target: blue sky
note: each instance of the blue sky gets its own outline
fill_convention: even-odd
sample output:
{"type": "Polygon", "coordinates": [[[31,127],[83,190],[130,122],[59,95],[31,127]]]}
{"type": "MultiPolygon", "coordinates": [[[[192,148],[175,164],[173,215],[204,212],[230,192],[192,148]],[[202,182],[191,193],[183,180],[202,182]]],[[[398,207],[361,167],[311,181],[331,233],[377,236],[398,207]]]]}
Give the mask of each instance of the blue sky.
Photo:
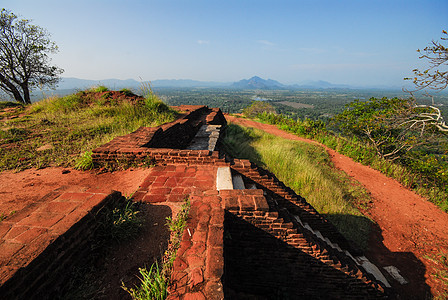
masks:
{"type": "Polygon", "coordinates": [[[57,0],[0,0],[0,5],[48,30],[59,47],[59,53],[53,56],[53,63],[65,70],[63,76],[97,80],[111,78],[144,80],[167,79],[190,79],[206,81],[235,81],[256,75],[261,77],[274,79],[287,84],[313,80],[323,80],[339,84],[349,84],[363,86],[402,86],[404,77],[412,75],[412,68],[426,66],[418,58],[417,50],[440,38],[443,29],[448,30],[448,0],[417,1],[371,0],[346,1],[342,0],[310,1],[222,0],[217,1],[175,0],[146,1],[142,0],[57,0]]]}

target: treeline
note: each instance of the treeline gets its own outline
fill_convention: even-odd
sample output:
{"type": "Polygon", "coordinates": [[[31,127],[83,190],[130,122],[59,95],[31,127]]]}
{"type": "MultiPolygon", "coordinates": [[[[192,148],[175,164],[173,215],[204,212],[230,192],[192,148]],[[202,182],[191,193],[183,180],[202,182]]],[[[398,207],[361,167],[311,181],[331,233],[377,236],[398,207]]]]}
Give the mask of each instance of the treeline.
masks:
{"type": "MultiPolygon", "coordinates": [[[[282,129],[303,137],[313,139],[361,163],[368,165],[397,180],[407,187],[414,190],[448,212],[448,144],[446,134],[437,129],[435,124],[416,125],[408,120],[418,121],[429,112],[426,107],[415,110],[409,100],[396,98],[384,98],[380,99],[372,98],[367,101],[354,101],[346,106],[344,110],[327,122],[305,118],[293,119],[282,114],[278,114],[268,110],[262,111],[245,109],[245,111],[249,117],[254,117],[254,111],[257,118],[263,122],[277,125],[282,129]]],[[[261,105],[255,103],[251,106],[261,105]]]]}

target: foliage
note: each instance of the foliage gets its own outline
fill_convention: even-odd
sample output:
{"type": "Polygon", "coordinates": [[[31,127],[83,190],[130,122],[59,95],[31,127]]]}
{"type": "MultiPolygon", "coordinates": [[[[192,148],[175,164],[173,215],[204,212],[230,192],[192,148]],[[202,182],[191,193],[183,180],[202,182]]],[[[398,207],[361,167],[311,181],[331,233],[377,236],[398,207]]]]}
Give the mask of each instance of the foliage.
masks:
{"type": "Polygon", "coordinates": [[[253,118],[257,116],[258,114],[263,113],[275,113],[275,108],[269,103],[265,101],[253,101],[252,104],[243,110],[243,114],[247,117],[249,118],[253,118]]]}
{"type": "Polygon", "coordinates": [[[417,52],[421,54],[420,59],[426,59],[429,63],[429,67],[424,70],[414,69],[414,78],[404,78],[407,80],[412,80],[418,90],[427,88],[437,90],[445,89],[448,85],[448,48],[441,43],[448,40],[448,35],[447,31],[443,30],[444,37],[441,38],[441,41],[432,41],[431,45],[427,46],[422,50],[418,49],[417,52]]]}
{"type": "Polygon", "coordinates": [[[167,288],[168,288],[171,276],[171,272],[176,255],[186,224],[190,208],[190,202],[188,197],[183,204],[175,219],[167,218],[167,224],[166,224],[171,232],[171,237],[169,246],[163,257],[162,265],[159,269],[158,262],[154,262],[148,271],[147,268],[140,268],[139,271],[141,276],[140,279],[141,285],[134,288],[128,288],[122,282],[122,288],[130,294],[132,298],[136,300],[153,299],[165,299],[168,295],[167,288]]]}
{"type": "Polygon", "coordinates": [[[25,104],[30,104],[30,90],[38,86],[54,86],[59,80],[58,75],[62,73],[62,69],[50,65],[50,60],[47,54],[57,52],[58,48],[49,38],[49,33],[44,29],[36,25],[32,25],[30,20],[24,19],[19,20],[17,16],[6,9],[1,9],[0,15],[0,89],[11,96],[18,102],[25,104]]]}
{"type": "Polygon", "coordinates": [[[139,204],[131,200],[127,200],[126,202],[113,209],[112,214],[111,238],[119,241],[123,241],[132,237],[136,236],[140,229],[143,223],[140,213],[139,204]]]}
{"type": "Polygon", "coordinates": [[[94,87],[90,90],[93,92],[99,93],[103,92],[107,92],[109,89],[105,86],[100,85],[95,87],[94,87]]]}
{"type": "Polygon", "coordinates": [[[335,150],[340,153],[350,157],[357,161],[370,166],[386,175],[395,179],[401,183],[406,187],[412,189],[429,200],[437,205],[443,210],[448,212],[448,158],[446,154],[448,151],[448,142],[444,136],[436,135],[424,144],[419,146],[407,153],[407,155],[399,160],[386,160],[377,155],[377,150],[363,140],[353,136],[341,136],[323,128],[314,131],[314,134],[303,135],[303,130],[299,129],[302,123],[300,119],[296,121],[281,115],[260,114],[259,117],[261,121],[276,125],[282,129],[303,137],[311,138],[335,150]]]}
{"type": "Polygon", "coordinates": [[[146,268],[139,268],[140,277],[141,285],[137,288],[128,288],[123,285],[122,288],[129,293],[132,299],[139,300],[145,300],[149,299],[154,300],[161,300],[165,299],[169,295],[167,290],[169,281],[163,273],[163,270],[161,270],[156,262],[151,266],[149,270],[146,268]]]}
{"type": "Polygon", "coordinates": [[[291,132],[304,137],[312,138],[316,136],[322,132],[326,132],[326,126],[324,122],[320,120],[314,120],[308,119],[302,120],[298,119],[295,121],[284,116],[271,113],[264,112],[257,115],[258,119],[264,122],[271,124],[275,124],[279,126],[283,130],[291,132]]]}
{"type": "Polygon", "coordinates": [[[134,131],[142,126],[156,126],[173,120],[177,113],[161,103],[162,110],[157,106],[149,107],[143,102],[113,101],[103,103],[97,99],[98,95],[90,91],[84,91],[76,94],[60,97],[53,97],[34,103],[23,112],[23,116],[4,120],[0,124],[0,170],[21,170],[33,167],[40,168],[50,166],[74,167],[78,161],[86,158],[78,158],[79,154],[92,150],[108,142],[114,138],[134,131]],[[50,146],[48,151],[35,151],[45,145],[50,146]]]}
{"type": "Polygon", "coordinates": [[[362,187],[352,182],[349,177],[331,167],[330,158],[323,147],[299,141],[292,141],[268,134],[256,129],[246,128],[231,124],[227,130],[223,142],[226,151],[235,157],[248,159],[270,170],[284,183],[306,199],[320,213],[326,215],[345,237],[361,247],[366,247],[371,221],[363,216],[356,207],[364,207],[369,199],[368,195],[362,187]]]}
{"type": "Polygon", "coordinates": [[[80,155],[80,157],[76,160],[75,165],[75,169],[82,170],[89,170],[93,169],[94,166],[92,156],[93,152],[91,151],[87,151],[80,155]]]}
{"type": "Polygon", "coordinates": [[[401,157],[413,148],[426,142],[427,134],[433,132],[430,124],[422,123],[424,115],[427,113],[426,108],[416,107],[412,99],[403,99],[395,98],[389,99],[385,97],[381,99],[373,98],[367,101],[362,101],[356,100],[347,105],[345,110],[341,113],[334,117],[334,121],[344,133],[357,138],[372,145],[380,157],[394,160],[401,157]]]}

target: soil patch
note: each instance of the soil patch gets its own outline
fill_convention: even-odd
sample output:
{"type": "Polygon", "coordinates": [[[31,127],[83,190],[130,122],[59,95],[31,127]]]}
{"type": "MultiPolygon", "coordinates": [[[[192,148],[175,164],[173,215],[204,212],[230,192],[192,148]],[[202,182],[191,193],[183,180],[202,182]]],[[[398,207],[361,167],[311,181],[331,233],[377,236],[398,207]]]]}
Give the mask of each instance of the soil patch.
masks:
{"type": "Polygon", "coordinates": [[[146,203],[141,203],[140,207],[141,211],[141,216],[144,222],[140,232],[134,239],[115,244],[110,248],[104,250],[103,256],[95,258],[92,264],[86,265],[85,268],[77,269],[82,273],[78,275],[72,274],[73,281],[69,285],[69,290],[66,295],[62,295],[62,299],[103,299],[112,300],[131,299],[130,295],[122,288],[123,283],[128,288],[133,288],[140,284],[139,277],[139,268],[146,267],[148,270],[154,262],[158,261],[159,265],[163,254],[167,248],[170,235],[170,233],[166,225],[166,217],[172,217],[172,211],[170,207],[165,205],[153,205],[146,203]]]}
{"type": "Polygon", "coordinates": [[[103,190],[107,189],[120,191],[125,196],[129,196],[137,190],[140,184],[151,170],[149,169],[137,168],[120,171],[110,172],[98,174],[94,171],[82,171],[66,168],[59,168],[29,169],[20,172],[6,171],[0,173],[0,214],[7,216],[16,213],[32,204],[51,192],[57,189],[62,191],[73,192],[83,189],[96,188],[103,190]]]}
{"type": "MultiPolygon", "coordinates": [[[[359,182],[371,193],[372,207],[363,213],[374,221],[377,225],[371,231],[368,250],[366,256],[376,264],[381,267],[393,265],[399,269],[402,276],[410,282],[403,286],[390,278],[389,281],[397,292],[397,299],[427,299],[430,295],[439,296],[446,295],[446,284],[436,278],[442,267],[432,258],[442,253],[446,254],[448,247],[448,215],[427,200],[404,187],[396,181],[369,167],[353,161],[352,159],[322,145],[326,148],[335,167],[343,171],[355,180],[359,182]]],[[[249,127],[253,127],[284,138],[303,141],[315,144],[320,144],[315,141],[299,137],[281,130],[274,126],[231,116],[226,116],[227,121],[249,127]]]]}

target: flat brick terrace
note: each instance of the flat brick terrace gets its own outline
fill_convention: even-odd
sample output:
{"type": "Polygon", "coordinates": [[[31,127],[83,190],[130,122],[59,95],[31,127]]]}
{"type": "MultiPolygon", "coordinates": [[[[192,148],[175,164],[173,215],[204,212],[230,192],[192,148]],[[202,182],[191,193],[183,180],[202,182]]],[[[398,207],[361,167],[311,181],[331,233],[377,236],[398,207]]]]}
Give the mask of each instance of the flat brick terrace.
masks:
{"type": "Polygon", "coordinates": [[[75,192],[63,192],[59,189],[49,194],[40,200],[17,212],[11,217],[0,223],[0,294],[2,299],[38,299],[49,298],[56,295],[58,290],[58,285],[67,279],[66,269],[70,266],[82,261],[85,256],[89,254],[89,245],[99,226],[99,222],[104,215],[105,208],[111,208],[119,201],[125,200],[119,192],[96,190],[98,189],[82,190],[75,192]]]}

